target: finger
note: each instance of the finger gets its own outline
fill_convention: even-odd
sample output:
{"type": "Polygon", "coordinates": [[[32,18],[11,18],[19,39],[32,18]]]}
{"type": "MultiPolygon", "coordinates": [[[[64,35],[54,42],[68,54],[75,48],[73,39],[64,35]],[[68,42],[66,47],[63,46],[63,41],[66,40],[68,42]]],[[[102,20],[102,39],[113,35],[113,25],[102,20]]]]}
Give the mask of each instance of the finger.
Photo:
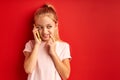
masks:
{"type": "Polygon", "coordinates": [[[39,41],[41,41],[40,35],[40,31],[39,33],[38,29],[35,24],[33,24],[35,33],[39,41]]]}
{"type": "Polygon", "coordinates": [[[55,38],[51,35],[50,36],[53,42],[55,42],[55,38]]]}
{"type": "Polygon", "coordinates": [[[39,37],[40,39],[40,32],[38,30],[39,37]]]}
{"type": "Polygon", "coordinates": [[[33,28],[32,32],[33,30],[33,34],[36,34],[38,30],[34,28],[33,28]]]}
{"type": "Polygon", "coordinates": [[[35,27],[35,24],[32,25],[35,27]]]}
{"type": "Polygon", "coordinates": [[[35,25],[35,24],[32,25],[34,26],[33,29],[35,32],[39,30],[38,29],[35,25]]]}
{"type": "Polygon", "coordinates": [[[39,32],[37,30],[36,32],[38,39],[40,39],[39,32]]]}
{"type": "Polygon", "coordinates": [[[34,36],[38,38],[39,38],[38,30],[34,28],[33,31],[34,36]]]}
{"type": "Polygon", "coordinates": [[[37,26],[34,24],[33,23],[34,29],[37,29],[38,30],[37,26]]]}

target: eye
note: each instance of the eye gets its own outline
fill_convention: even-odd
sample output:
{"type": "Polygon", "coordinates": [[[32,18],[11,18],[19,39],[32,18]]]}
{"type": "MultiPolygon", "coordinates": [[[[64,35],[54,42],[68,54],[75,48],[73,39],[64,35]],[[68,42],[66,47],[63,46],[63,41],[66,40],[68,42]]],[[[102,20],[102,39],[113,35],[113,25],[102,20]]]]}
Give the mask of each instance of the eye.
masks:
{"type": "Polygon", "coordinates": [[[39,26],[37,26],[35,27],[39,29],[39,26]]]}
{"type": "Polygon", "coordinates": [[[46,27],[49,29],[53,27],[50,25],[46,27]]]}
{"type": "Polygon", "coordinates": [[[41,26],[39,26],[39,30],[42,29],[44,28],[41,26]]]}
{"type": "Polygon", "coordinates": [[[44,27],[40,26],[35,27],[39,29],[38,30],[44,29],[42,28],[44,27]]]}

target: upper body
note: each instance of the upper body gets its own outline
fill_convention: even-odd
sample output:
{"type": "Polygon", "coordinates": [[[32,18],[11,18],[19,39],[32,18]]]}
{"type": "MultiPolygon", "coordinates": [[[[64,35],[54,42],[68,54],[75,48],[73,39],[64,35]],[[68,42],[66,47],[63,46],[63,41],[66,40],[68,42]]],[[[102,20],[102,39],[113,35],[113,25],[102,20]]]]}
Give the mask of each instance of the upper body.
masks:
{"type": "MultiPolygon", "coordinates": [[[[28,80],[61,80],[61,78],[58,72],[55,67],[54,63],[52,59],[47,52],[45,46],[46,42],[44,42],[42,41],[39,47],[37,59],[37,62],[35,67],[33,71],[28,76],[28,80]]],[[[61,62],[62,61],[63,61],[72,57],[70,55],[69,45],[68,43],[59,41],[54,42],[56,43],[56,46],[55,50],[57,55],[61,62]]],[[[30,55],[33,49],[35,42],[34,44],[34,40],[29,40],[26,44],[25,46],[24,53],[27,52],[29,52],[29,56],[30,55]]]]}
{"type": "Polygon", "coordinates": [[[28,80],[61,80],[61,79],[65,80],[69,78],[70,72],[70,60],[71,56],[70,55],[69,44],[60,40],[58,32],[58,21],[56,13],[53,7],[49,5],[45,5],[39,9],[35,12],[34,18],[34,22],[33,26],[34,26],[32,33],[33,31],[34,40],[31,40],[26,43],[24,51],[23,51],[25,56],[24,67],[26,73],[28,73],[28,80]]]}

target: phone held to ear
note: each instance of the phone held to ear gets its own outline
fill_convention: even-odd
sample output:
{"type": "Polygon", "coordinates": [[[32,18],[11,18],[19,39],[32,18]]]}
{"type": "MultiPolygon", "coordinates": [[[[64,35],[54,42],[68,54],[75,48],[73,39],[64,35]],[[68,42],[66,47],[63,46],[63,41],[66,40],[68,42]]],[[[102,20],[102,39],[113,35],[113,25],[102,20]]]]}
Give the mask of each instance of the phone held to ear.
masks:
{"type": "Polygon", "coordinates": [[[40,34],[38,30],[36,34],[36,35],[39,41],[40,40],[41,42],[40,34]]]}
{"type": "MultiPolygon", "coordinates": [[[[36,35],[39,41],[40,40],[41,42],[40,34],[38,30],[36,34],[36,35]]],[[[35,27],[35,24],[32,25],[35,27]]]]}

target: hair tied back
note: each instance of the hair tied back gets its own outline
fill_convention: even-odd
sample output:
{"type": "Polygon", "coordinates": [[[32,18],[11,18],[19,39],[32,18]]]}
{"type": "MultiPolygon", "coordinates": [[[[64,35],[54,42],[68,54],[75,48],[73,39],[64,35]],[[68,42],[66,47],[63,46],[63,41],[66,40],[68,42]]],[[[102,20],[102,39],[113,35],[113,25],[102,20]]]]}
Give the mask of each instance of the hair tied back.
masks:
{"type": "Polygon", "coordinates": [[[56,11],[53,5],[49,4],[45,4],[45,5],[42,6],[48,8],[49,8],[53,10],[55,13],[56,11]]]}

